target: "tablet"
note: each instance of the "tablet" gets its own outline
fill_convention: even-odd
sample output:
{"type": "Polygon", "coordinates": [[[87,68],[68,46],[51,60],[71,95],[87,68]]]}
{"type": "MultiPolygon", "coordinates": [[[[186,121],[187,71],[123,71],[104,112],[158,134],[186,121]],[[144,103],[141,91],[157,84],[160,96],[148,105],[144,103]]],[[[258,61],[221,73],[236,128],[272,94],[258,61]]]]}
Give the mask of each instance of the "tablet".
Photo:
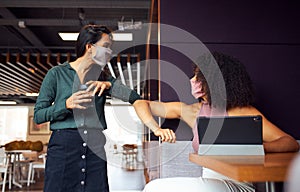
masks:
{"type": "Polygon", "coordinates": [[[259,116],[243,116],[209,117],[197,117],[197,124],[199,140],[199,149],[198,153],[201,155],[264,155],[263,143],[262,134],[262,117],[258,115],[259,116]]]}

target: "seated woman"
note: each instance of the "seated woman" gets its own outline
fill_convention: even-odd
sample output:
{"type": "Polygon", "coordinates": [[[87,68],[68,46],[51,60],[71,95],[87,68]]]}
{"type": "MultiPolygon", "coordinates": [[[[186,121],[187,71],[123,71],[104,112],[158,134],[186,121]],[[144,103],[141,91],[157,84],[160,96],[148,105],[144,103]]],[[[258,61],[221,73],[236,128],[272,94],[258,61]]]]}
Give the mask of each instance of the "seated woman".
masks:
{"type": "MultiPolygon", "coordinates": [[[[190,105],[180,102],[160,102],[148,101],[152,114],[165,118],[177,118],[186,122],[193,130],[194,136],[193,143],[193,147],[196,153],[198,151],[199,141],[196,126],[196,119],[200,116],[214,116],[218,115],[231,116],[237,116],[260,115],[263,117],[263,143],[265,152],[293,152],[299,150],[299,145],[294,138],[281,130],[275,125],[267,119],[264,116],[260,111],[251,105],[254,99],[253,87],[249,76],[243,64],[237,60],[229,56],[218,53],[211,55],[205,55],[201,57],[198,63],[200,67],[200,70],[196,64],[194,67],[194,76],[191,80],[192,94],[199,102],[190,105]],[[213,66],[213,61],[217,62],[217,70],[213,66]],[[217,77],[219,72],[222,78],[217,77]],[[211,58],[213,55],[214,59],[211,58]]],[[[239,182],[224,176],[207,168],[203,168],[203,175],[199,178],[189,178],[189,177],[156,179],[148,183],[144,188],[144,192],[163,192],[167,191],[178,192],[186,191],[191,192],[201,191],[206,192],[237,192],[235,191],[251,192],[256,191],[251,183],[243,182],[239,182]]]]}

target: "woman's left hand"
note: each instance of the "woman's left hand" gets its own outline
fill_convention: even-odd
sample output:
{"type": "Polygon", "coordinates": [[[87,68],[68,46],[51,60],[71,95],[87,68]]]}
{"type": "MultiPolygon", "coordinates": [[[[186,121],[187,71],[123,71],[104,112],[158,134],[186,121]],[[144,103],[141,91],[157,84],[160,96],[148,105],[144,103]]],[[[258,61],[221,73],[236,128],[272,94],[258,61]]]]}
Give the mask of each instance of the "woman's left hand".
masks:
{"type": "Polygon", "coordinates": [[[93,90],[93,95],[94,95],[98,92],[99,92],[98,96],[101,96],[103,92],[105,89],[109,89],[111,86],[111,82],[107,81],[89,81],[86,83],[89,87],[88,86],[87,91],[89,91],[93,90]]]}

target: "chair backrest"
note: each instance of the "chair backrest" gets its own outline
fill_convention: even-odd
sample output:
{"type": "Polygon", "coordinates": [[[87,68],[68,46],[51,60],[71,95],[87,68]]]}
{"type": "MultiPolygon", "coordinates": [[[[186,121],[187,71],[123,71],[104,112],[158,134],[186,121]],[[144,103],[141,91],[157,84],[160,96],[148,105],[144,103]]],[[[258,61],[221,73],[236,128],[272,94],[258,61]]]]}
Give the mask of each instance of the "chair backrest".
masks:
{"type": "Polygon", "coordinates": [[[6,156],[4,148],[0,148],[0,172],[2,173],[6,173],[8,168],[7,156],[6,156]]]}
{"type": "Polygon", "coordinates": [[[189,161],[189,153],[193,153],[193,150],[191,145],[191,141],[176,141],[176,143],[167,143],[165,142],[161,144],[160,165],[160,178],[177,177],[198,177],[202,175],[202,167],[193,163],[189,161]]]}
{"type": "Polygon", "coordinates": [[[0,165],[5,165],[6,160],[6,156],[4,148],[0,148],[0,165]]]}
{"type": "Polygon", "coordinates": [[[29,161],[34,161],[38,159],[38,153],[35,151],[32,151],[28,152],[23,152],[22,155],[24,159],[24,160],[29,161]]]}
{"type": "Polygon", "coordinates": [[[42,159],[44,164],[46,163],[46,160],[47,154],[45,153],[41,154],[37,157],[42,159]]]}
{"type": "Polygon", "coordinates": [[[192,148],[192,141],[176,141],[176,143],[166,143],[168,142],[159,143],[159,141],[151,141],[145,143],[145,149],[147,149],[145,152],[145,166],[147,167],[146,178],[147,183],[152,180],[159,178],[180,177],[198,177],[202,175],[202,167],[189,161],[189,154],[194,152],[192,148]]]}

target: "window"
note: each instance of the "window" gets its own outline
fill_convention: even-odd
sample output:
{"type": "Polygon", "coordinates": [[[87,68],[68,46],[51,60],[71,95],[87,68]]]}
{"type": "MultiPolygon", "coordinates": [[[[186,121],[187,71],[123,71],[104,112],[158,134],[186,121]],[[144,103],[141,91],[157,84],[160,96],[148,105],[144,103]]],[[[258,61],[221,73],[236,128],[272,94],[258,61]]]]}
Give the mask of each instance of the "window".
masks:
{"type": "Polygon", "coordinates": [[[2,145],[9,142],[16,140],[26,140],[28,123],[28,114],[29,110],[27,106],[0,106],[0,144],[2,145]]]}

